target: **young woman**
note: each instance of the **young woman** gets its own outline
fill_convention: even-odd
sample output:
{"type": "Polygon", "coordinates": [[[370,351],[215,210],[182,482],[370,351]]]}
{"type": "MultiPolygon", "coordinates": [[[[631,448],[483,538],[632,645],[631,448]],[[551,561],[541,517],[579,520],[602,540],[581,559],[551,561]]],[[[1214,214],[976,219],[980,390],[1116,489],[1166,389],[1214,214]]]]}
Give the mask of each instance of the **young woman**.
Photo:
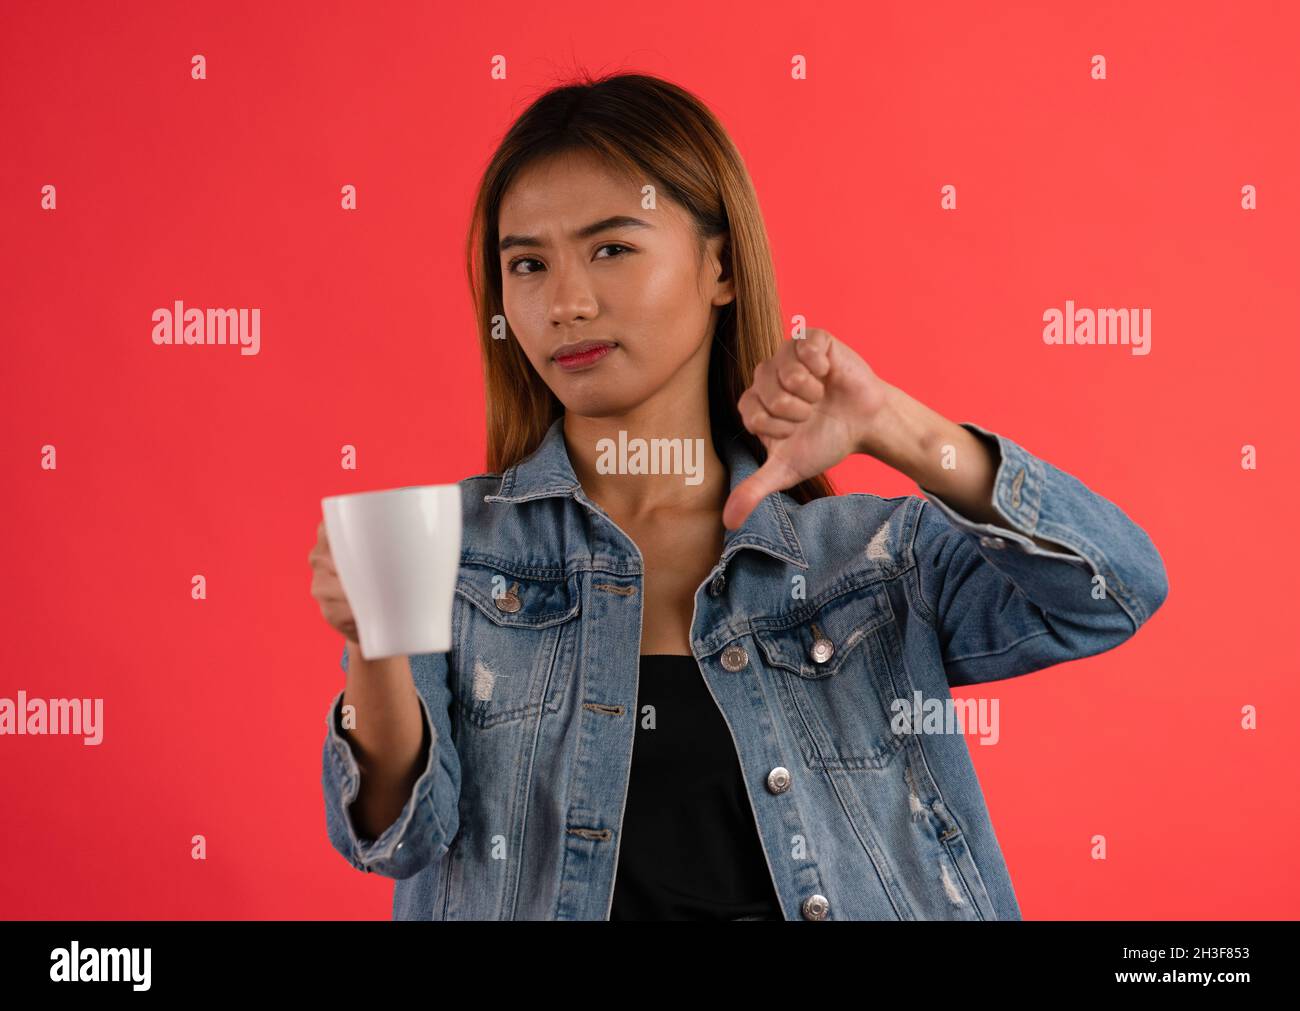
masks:
{"type": "Polygon", "coordinates": [[[488,472],[463,480],[464,529],[450,652],[365,662],[321,525],[312,555],[314,593],[328,622],[345,636],[346,687],[331,703],[322,762],[329,840],[356,868],[396,878],[395,919],[975,919],[1019,918],[1019,910],[960,727],[953,731],[951,686],[998,680],[1109,649],[1133,635],[1167,595],[1164,566],[1149,538],[1118,507],[1006,436],[945,418],[876,374],[852,348],[821,329],[785,334],[763,222],[745,165],[716,118],[686,90],[647,76],[621,75],[559,88],[538,99],[511,128],[485,172],[476,204],[468,254],[486,381],[488,472]],[[836,495],[823,472],[854,452],[873,455],[916,481],[922,496],[836,495]]]}

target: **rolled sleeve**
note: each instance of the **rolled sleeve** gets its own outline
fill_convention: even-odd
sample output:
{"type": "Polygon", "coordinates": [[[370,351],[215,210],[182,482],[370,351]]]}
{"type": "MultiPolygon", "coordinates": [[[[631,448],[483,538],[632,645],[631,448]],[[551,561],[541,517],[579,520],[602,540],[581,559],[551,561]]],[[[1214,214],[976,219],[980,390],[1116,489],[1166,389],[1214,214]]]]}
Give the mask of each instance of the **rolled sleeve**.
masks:
{"type": "MultiPolygon", "coordinates": [[[[398,818],[375,840],[364,838],[358,833],[349,810],[359,791],[361,774],[356,756],[342,731],[342,690],[334,697],[326,717],[327,730],[322,757],[322,780],[328,836],[334,848],[358,870],[398,879],[409,878],[446,853],[456,828],[459,787],[459,764],[448,737],[441,733],[425,696],[430,684],[416,678],[428,757],[398,818]]],[[[435,662],[430,658],[437,655],[445,670],[445,658],[441,654],[410,658],[413,673],[419,668],[427,674],[435,662]]],[[[346,650],[342,666],[346,671],[346,650]]]]}
{"type": "Polygon", "coordinates": [[[965,531],[978,535],[982,546],[997,549],[1004,548],[1008,540],[1027,553],[1059,558],[1080,565],[1088,565],[1088,559],[1077,553],[1065,553],[1046,549],[1032,540],[1032,536],[1055,541],[1038,528],[1044,479],[1044,463],[1010,440],[970,422],[961,422],[962,426],[986,443],[999,458],[994,484],[992,506],[1008,521],[1006,525],[976,522],[952,507],[936,494],[925,488],[920,489],[925,498],[934,504],[955,525],[965,531]]]}
{"type": "Polygon", "coordinates": [[[1112,647],[1138,630],[1161,605],[1169,593],[1165,566],[1150,537],[1117,506],[1075,478],[1006,437],[968,421],[961,424],[999,453],[991,505],[1004,524],[975,522],[927,489],[920,489],[931,510],[922,506],[913,548],[921,609],[941,631],[946,660],[955,667],[954,684],[1005,677],[1112,647]],[[1059,543],[1070,551],[1050,550],[1034,542],[1034,537],[1059,543]]]}

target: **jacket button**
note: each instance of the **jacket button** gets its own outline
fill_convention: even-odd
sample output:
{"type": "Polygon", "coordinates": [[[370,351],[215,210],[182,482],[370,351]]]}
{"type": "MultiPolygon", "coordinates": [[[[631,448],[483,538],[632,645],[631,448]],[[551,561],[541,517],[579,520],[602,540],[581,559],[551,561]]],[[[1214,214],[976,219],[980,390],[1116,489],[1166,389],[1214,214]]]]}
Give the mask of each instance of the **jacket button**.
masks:
{"type": "Polygon", "coordinates": [[[1012,490],[1011,504],[1013,508],[1019,508],[1021,501],[1021,489],[1026,471],[1021,467],[1013,481],[1012,490]]]}
{"type": "Polygon", "coordinates": [[[732,645],[723,651],[721,658],[722,665],[726,670],[734,672],[740,670],[748,664],[748,656],[746,651],[741,645],[732,645]]]}
{"type": "Polygon", "coordinates": [[[724,590],[726,583],[725,575],[721,573],[713,579],[709,587],[709,591],[712,596],[718,596],[724,590]]]}
{"type": "Polygon", "coordinates": [[[509,590],[504,594],[495,598],[495,603],[498,609],[504,612],[511,613],[517,612],[521,606],[520,600],[516,592],[519,586],[519,582],[515,582],[509,590]]]}
{"type": "Polygon", "coordinates": [[[791,783],[791,777],[789,772],[786,768],[778,766],[770,771],[765,782],[770,793],[778,795],[788,790],[791,783]]]}
{"type": "Polygon", "coordinates": [[[805,899],[801,905],[801,911],[804,918],[808,920],[824,920],[829,913],[829,905],[827,899],[818,893],[805,899]]]}
{"type": "Polygon", "coordinates": [[[828,661],[834,653],[834,643],[823,634],[816,624],[812,625],[814,640],[811,650],[812,659],[818,664],[822,664],[828,661]]]}
{"type": "Polygon", "coordinates": [[[980,543],[987,547],[998,549],[1005,547],[1006,542],[1003,538],[996,536],[980,536],[980,543]]]}

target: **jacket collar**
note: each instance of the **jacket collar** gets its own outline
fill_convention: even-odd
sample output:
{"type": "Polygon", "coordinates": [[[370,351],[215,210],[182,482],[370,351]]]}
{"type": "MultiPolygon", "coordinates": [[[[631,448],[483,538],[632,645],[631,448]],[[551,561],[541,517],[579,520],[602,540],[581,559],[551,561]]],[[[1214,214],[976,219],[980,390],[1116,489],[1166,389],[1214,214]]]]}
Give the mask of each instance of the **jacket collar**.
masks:
{"type": "MultiPolygon", "coordinates": [[[[504,472],[498,493],[484,496],[484,501],[515,504],[552,496],[571,497],[603,515],[608,515],[586,496],[572,466],[565,441],[562,414],[551,424],[539,446],[527,457],[504,472]]],[[[743,547],[752,547],[802,568],[808,565],[788,514],[782,493],[774,492],[766,496],[754,509],[739,528],[725,531],[720,565],[725,565],[730,556],[743,547]]],[[[738,434],[724,440],[715,447],[729,471],[730,490],[758,469],[758,463],[738,434]]]]}

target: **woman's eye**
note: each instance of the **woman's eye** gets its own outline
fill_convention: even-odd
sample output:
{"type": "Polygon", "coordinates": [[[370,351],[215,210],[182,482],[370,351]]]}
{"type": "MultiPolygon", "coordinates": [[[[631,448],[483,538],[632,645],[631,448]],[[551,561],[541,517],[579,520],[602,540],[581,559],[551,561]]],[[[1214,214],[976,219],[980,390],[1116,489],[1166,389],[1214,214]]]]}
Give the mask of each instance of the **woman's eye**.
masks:
{"type": "MultiPolygon", "coordinates": [[[[521,257],[510,261],[507,267],[509,273],[519,273],[521,272],[514,270],[517,264],[528,262],[535,263],[540,262],[533,258],[521,257]]],[[[528,271],[523,271],[522,273],[531,273],[535,271],[530,270],[528,271]]]]}
{"type": "MultiPolygon", "coordinates": [[[[530,274],[536,272],[532,269],[521,271],[515,269],[517,265],[525,263],[541,263],[537,259],[528,257],[520,257],[510,261],[507,265],[507,272],[515,274],[530,274]]],[[[612,258],[623,253],[630,252],[631,248],[618,243],[609,243],[599,246],[597,252],[607,249],[612,249],[620,251],[612,256],[603,258],[612,258]]]]}

